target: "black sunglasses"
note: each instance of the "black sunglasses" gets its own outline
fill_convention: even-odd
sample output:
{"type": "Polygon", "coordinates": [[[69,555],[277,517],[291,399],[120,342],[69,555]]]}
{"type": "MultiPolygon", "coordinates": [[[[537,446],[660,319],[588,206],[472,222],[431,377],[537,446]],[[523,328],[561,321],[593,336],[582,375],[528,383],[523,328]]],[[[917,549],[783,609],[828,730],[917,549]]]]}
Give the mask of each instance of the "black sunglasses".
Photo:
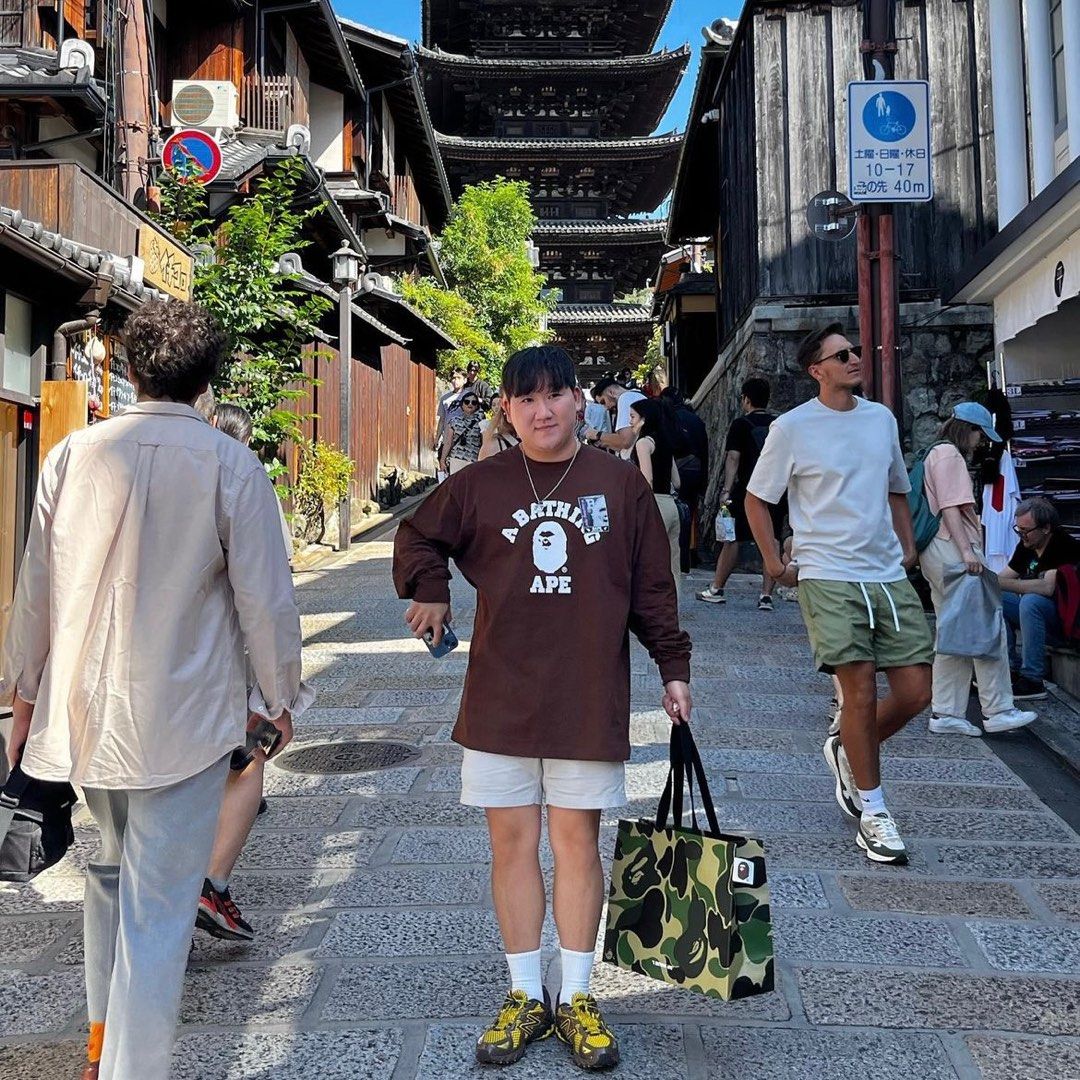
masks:
{"type": "Polygon", "coordinates": [[[467,398],[462,400],[462,404],[463,406],[467,405],[478,406],[480,401],[476,398],[467,398]]]}
{"type": "Polygon", "coordinates": [[[849,358],[853,356],[857,359],[861,359],[860,347],[855,346],[841,349],[834,353],[820,358],[813,362],[820,363],[832,359],[838,359],[841,363],[845,364],[849,362],[849,358]]]}

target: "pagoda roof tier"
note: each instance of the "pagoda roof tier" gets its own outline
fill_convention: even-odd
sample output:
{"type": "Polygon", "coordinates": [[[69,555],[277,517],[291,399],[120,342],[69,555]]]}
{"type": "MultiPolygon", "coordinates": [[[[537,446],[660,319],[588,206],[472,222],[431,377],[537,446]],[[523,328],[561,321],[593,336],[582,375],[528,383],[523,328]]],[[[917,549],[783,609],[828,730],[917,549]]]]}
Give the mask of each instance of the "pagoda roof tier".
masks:
{"type": "Polygon", "coordinates": [[[421,48],[419,56],[436,124],[445,130],[479,133],[492,130],[497,118],[509,116],[555,121],[599,122],[601,134],[614,135],[651,132],[657,125],[671,101],[692,55],[688,45],[677,50],[606,59],[474,57],[421,48]]]}
{"type": "Polygon", "coordinates": [[[616,294],[632,291],[648,284],[653,271],[665,248],[664,221],[617,221],[593,221],[542,222],[533,232],[533,241],[540,253],[540,266],[554,286],[592,279],[611,281],[616,294]]]}
{"type": "Polygon", "coordinates": [[[465,138],[440,134],[438,140],[447,169],[457,193],[466,185],[500,176],[529,180],[536,189],[540,184],[560,186],[570,189],[602,189],[614,213],[652,212],[669,192],[683,136],[675,134],[629,139],[521,139],[465,138]]]}
{"type": "Polygon", "coordinates": [[[548,325],[553,329],[600,326],[618,324],[622,326],[652,324],[654,320],[650,308],[644,305],[622,302],[615,302],[610,304],[560,304],[548,315],[548,325]]]}
{"type": "Polygon", "coordinates": [[[522,3],[518,0],[422,0],[422,28],[424,44],[463,54],[543,55],[558,56],[577,51],[584,55],[621,55],[649,52],[654,47],[671,6],[671,0],[640,0],[630,5],[621,0],[536,0],[532,3],[522,3]]]}
{"type": "Polygon", "coordinates": [[[533,240],[539,244],[557,243],[563,246],[581,244],[599,244],[603,246],[620,245],[635,245],[652,242],[663,243],[667,225],[666,219],[629,219],[615,218],[594,220],[583,219],[551,220],[542,220],[533,231],[533,240]]]}

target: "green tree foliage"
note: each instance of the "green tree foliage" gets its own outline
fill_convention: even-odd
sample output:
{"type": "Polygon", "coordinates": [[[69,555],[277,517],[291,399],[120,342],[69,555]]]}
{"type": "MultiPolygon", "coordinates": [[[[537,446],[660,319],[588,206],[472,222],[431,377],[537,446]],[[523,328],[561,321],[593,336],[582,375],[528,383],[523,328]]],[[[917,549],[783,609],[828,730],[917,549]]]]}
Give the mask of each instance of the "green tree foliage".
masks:
{"type": "Polygon", "coordinates": [[[550,338],[542,321],[554,302],[541,294],[546,280],[531,264],[525,247],[536,223],[526,182],[500,179],[467,187],[453,208],[441,240],[440,254],[451,288],[449,292],[424,282],[401,282],[401,293],[459,343],[460,348],[446,352],[440,359],[441,371],[477,360],[487,381],[497,384],[507,356],[518,349],[550,338]]]}
{"type": "Polygon", "coordinates": [[[194,299],[217,315],[227,334],[228,359],[213,386],[220,399],[244,406],[253,416],[253,448],[272,458],[285,440],[302,441],[301,417],[286,404],[307,398],[310,379],[303,371],[303,348],[316,338],[316,329],[333,302],[296,286],[296,275],[282,275],[277,268],[281,254],[302,249],[307,243],[301,236],[302,225],[319,207],[296,209],[297,190],[303,175],[303,163],[299,157],[287,160],[265,178],[252,196],[236,203],[219,226],[210,219],[202,185],[181,183],[175,174],[165,174],[162,184],[160,223],[190,247],[206,246],[214,251],[214,261],[197,264],[194,276],[194,299]]]}

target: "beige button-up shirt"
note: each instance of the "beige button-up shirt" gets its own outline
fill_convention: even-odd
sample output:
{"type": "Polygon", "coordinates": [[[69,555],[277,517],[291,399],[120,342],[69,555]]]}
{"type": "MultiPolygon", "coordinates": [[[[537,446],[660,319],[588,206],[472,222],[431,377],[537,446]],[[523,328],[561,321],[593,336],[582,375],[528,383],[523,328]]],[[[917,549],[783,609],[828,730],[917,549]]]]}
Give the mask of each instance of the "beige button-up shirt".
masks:
{"type": "Polygon", "coordinates": [[[278,501],[264,469],[252,451],[207,424],[192,408],[179,403],[146,401],[107,421],[70,435],[48,455],[40,477],[31,531],[0,661],[0,701],[11,701],[14,692],[36,705],[22,763],[28,775],[93,787],[138,789],[169,785],[198,773],[244,742],[248,708],[273,720],[286,709],[298,717],[314,698],[301,679],[301,634],[291,578],[282,542],[278,501]],[[254,679],[249,698],[245,649],[254,679]]]}

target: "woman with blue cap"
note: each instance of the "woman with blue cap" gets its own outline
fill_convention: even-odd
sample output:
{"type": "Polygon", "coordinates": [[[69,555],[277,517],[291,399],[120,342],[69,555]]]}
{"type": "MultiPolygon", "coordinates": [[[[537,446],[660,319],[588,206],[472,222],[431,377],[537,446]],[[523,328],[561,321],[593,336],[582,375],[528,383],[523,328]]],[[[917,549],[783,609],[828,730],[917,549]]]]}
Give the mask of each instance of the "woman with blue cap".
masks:
{"type": "MultiPolygon", "coordinates": [[[[983,405],[969,401],[956,404],[951,417],[940,429],[937,442],[925,457],[924,475],[925,493],[931,512],[941,518],[938,533],[920,555],[921,570],[930,587],[934,610],[940,615],[945,600],[944,571],[947,566],[964,565],[970,575],[988,572],[983,563],[982,536],[968,461],[984,437],[993,442],[1001,442],[990,413],[983,405]]],[[[966,719],[973,664],[986,733],[996,733],[1022,727],[1034,720],[1038,714],[1016,709],[1013,700],[1005,628],[1002,622],[1000,652],[993,658],[983,659],[937,654],[933,667],[932,717],[928,723],[931,733],[979,736],[983,731],[966,719]]]]}

